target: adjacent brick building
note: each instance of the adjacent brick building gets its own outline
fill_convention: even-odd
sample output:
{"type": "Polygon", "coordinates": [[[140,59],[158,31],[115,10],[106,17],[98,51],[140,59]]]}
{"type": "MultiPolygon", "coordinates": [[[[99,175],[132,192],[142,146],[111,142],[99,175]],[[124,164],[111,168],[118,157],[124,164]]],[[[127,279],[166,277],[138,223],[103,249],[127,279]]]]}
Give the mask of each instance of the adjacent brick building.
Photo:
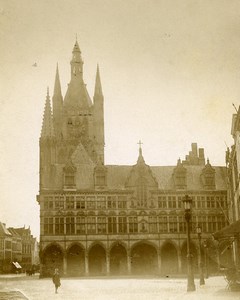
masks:
{"type": "Polygon", "coordinates": [[[0,222],[0,273],[7,273],[19,271],[20,272],[25,271],[30,268],[34,265],[39,265],[39,256],[38,243],[36,239],[31,234],[30,228],[24,228],[26,227],[18,228],[12,228],[14,227],[7,228],[5,223],[0,222]]]}

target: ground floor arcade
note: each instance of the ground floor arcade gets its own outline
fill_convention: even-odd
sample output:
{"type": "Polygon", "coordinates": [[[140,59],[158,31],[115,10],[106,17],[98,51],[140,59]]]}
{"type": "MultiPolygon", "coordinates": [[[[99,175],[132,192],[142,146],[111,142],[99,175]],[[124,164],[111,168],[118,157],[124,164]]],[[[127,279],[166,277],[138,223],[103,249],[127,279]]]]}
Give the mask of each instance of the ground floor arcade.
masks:
{"type": "MultiPolygon", "coordinates": [[[[187,244],[185,239],[181,241],[164,240],[160,245],[153,241],[145,240],[129,243],[120,240],[108,242],[96,241],[81,242],[77,241],[73,241],[66,243],[54,241],[43,244],[41,252],[41,276],[50,276],[55,268],[59,268],[62,274],[68,276],[96,276],[111,275],[115,276],[134,275],[159,275],[166,276],[170,274],[187,273],[187,244]]],[[[202,247],[201,251],[203,264],[206,271],[215,273],[219,268],[221,264],[220,252],[212,246],[207,248],[202,247]]],[[[200,255],[200,249],[196,241],[191,241],[191,251],[194,271],[198,273],[198,267],[200,255]]]]}

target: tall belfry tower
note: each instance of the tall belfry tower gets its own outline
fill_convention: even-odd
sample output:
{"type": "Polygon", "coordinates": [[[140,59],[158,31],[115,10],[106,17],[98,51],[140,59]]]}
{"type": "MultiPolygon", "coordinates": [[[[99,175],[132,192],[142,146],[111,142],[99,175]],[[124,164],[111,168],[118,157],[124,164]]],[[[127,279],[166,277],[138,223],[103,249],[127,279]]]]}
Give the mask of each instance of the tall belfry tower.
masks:
{"type": "MultiPolygon", "coordinates": [[[[145,161],[140,141],[138,159],[134,165],[105,165],[104,158],[104,103],[99,66],[97,66],[93,99],[89,96],[83,76],[83,61],[77,40],[72,52],[70,64],[70,79],[65,96],[62,95],[59,70],[57,65],[52,102],[48,88],[47,90],[40,141],[40,190],[37,199],[40,206],[40,276],[52,276],[56,267],[63,276],[130,275],[160,275],[185,273],[187,249],[183,201],[186,194],[190,196],[194,205],[192,227],[201,226],[204,239],[210,242],[214,231],[219,230],[226,225],[227,206],[227,191],[226,168],[220,166],[212,167],[208,161],[205,165],[204,151],[201,147],[198,152],[197,143],[192,143],[192,149],[183,161],[179,159],[177,165],[171,166],[150,166],[145,161]]],[[[199,236],[193,232],[191,240],[192,246],[193,264],[197,264],[199,236]]],[[[212,244],[207,249],[214,249],[212,244]]]]}
{"type": "Polygon", "coordinates": [[[72,58],[70,64],[71,76],[64,100],[62,94],[59,73],[59,69],[57,65],[52,103],[52,108],[48,90],[47,95],[40,141],[40,190],[62,190],[88,188],[94,188],[94,169],[96,165],[104,165],[104,110],[103,112],[104,100],[100,77],[99,66],[97,66],[96,78],[94,96],[92,101],[87,90],[83,77],[83,61],[78,43],[76,40],[72,53],[72,58]],[[72,173],[70,177],[69,172],[72,173]]]}

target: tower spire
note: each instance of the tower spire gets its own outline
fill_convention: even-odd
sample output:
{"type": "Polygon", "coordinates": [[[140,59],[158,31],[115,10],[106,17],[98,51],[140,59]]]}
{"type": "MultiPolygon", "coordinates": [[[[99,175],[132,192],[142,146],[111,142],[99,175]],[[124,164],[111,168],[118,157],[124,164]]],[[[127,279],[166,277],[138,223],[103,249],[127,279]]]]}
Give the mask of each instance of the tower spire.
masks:
{"type": "Polygon", "coordinates": [[[63,99],[61,90],[61,86],[59,76],[59,72],[58,65],[57,63],[56,71],[54,88],[54,92],[52,100],[53,104],[53,119],[54,131],[57,137],[58,136],[59,136],[61,132],[62,119],[63,103],[63,99]]]}
{"type": "Polygon", "coordinates": [[[94,122],[95,132],[96,150],[98,158],[104,165],[104,97],[102,93],[102,90],[100,76],[99,67],[97,64],[97,68],[95,85],[94,98],[93,96],[94,102],[94,122]]]}
{"type": "Polygon", "coordinates": [[[43,119],[41,134],[41,138],[52,137],[54,136],[54,132],[52,116],[51,106],[49,93],[49,89],[47,86],[47,93],[45,105],[43,119]]]}
{"type": "Polygon", "coordinates": [[[76,40],[72,53],[71,68],[71,76],[72,78],[77,77],[82,77],[83,69],[83,61],[81,55],[81,53],[77,39],[76,40]]]}
{"type": "Polygon", "coordinates": [[[61,87],[59,75],[59,71],[58,64],[57,62],[56,73],[55,77],[54,92],[54,96],[60,95],[62,98],[61,87]]]}
{"type": "Polygon", "coordinates": [[[100,77],[99,65],[97,64],[96,80],[95,81],[95,89],[94,96],[100,95],[104,95],[102,93],[102,89],[100,77]]]}

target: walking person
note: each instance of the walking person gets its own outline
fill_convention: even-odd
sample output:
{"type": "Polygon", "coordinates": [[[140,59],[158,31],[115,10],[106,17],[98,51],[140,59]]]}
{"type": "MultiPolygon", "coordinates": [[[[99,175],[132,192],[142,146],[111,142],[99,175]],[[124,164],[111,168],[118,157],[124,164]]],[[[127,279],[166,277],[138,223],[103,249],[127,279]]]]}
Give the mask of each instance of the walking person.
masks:
{"type": "Polygon", "coordinates": [[[55,286],[55,292],[56,294],[58,289],[61,285],[59,272],[60,271],[56,268],[53,275],[52,279],[55,286]]]}

